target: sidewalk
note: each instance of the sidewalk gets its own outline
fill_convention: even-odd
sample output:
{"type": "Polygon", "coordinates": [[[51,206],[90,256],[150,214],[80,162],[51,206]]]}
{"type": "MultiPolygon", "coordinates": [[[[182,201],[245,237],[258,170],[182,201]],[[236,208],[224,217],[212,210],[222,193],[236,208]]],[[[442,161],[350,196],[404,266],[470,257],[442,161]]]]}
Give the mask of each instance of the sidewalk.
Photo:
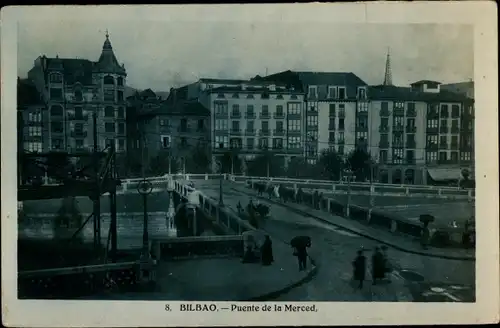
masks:
{"type": "MultiPolygon", "coordinates": [[[[271,199],[272,203],[285,207],[302,214],[339,227],[369,239],[374,240],[398,250],[419,255],[448,259],[470,261],[475,261],[475,250],[455,249],[451,250],[432,248],[434,249],[423,250],[418,241],[410,239],[410,237],[391,233],[391,232],[375,228],[357,221],[330,214],[323,211],[317,210],[305,205],[301,205],[291,202],[283,204],[275,199],[271,199]]],[[[252,196],[259,199],[256,192],[241,185],[233,184],[233,188],[238,191],[252,196]]],[[[262,199],[267,199],[267,197],[262,197],[262,199]]]]}

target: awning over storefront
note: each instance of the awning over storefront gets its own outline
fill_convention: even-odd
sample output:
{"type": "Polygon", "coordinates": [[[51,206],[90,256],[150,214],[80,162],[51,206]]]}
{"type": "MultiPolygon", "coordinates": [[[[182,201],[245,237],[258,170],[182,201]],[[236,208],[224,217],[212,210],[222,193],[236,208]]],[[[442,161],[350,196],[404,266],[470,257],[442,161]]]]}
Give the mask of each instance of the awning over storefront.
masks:
{"type": "Polygon", "coordinates": [[[462,169],[458,168],[439,168],[434,169],[428,169],[428,172],[433,181],[452,181],[456,180],[457,181],[462,179],[462,172],[461,174],[462,169]]]}

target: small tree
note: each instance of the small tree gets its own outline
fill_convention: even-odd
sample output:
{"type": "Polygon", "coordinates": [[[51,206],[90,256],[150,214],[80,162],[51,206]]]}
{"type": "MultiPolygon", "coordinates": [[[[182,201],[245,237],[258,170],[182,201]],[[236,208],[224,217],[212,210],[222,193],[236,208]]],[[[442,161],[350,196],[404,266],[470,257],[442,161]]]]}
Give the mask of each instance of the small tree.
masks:
{"type": "Polygon", "coordinates": [[[187,173],[206,173],[210,170],[209,168],[211,160],[211,157],[207,148],[201,146],[197,146],[193,151],[190,157],[186,159],[186,169],[187,173]]]}
{"type": "Polygon", "coordinates": [[[318,171],[322,173],[323,177],[327,178],[327,179],[336,181],[340,180],[341,172],[344,166],[343,160],[339,154],[335,150],[331,149],[326,149],[321,152],[319,160],[317,165],[318,171]]]}
{"type": "Polygon", "coordinates": [[[355,175],[357,181],[363,181],[369,178],[371,174],[371,170],[374,164],[370,154],[362,148],[358,147],[353,151],[349,154],[347,161],[347,166],[352,170],[355,175]]]}
{"type": "Polygon", "coordinates": [[[284,161],[282,157],[275,156],[272,152],[266,151],[264,153],[256,157],[248,163],[248,175],[255,176],[267,176],[268,172],[270,176],[282,176],[286,173],[284,170],[284,161]]]}
{"type": "Polygon", "coordinates": [[[241,173],[241,167],[242,165],[238,150],[236,149],[232,149],[223,153],[222,158],[220,158],[220,159],[222,166],[222,173],[231,173],[232,169],[235,174],[237,174],[241,173]]]}

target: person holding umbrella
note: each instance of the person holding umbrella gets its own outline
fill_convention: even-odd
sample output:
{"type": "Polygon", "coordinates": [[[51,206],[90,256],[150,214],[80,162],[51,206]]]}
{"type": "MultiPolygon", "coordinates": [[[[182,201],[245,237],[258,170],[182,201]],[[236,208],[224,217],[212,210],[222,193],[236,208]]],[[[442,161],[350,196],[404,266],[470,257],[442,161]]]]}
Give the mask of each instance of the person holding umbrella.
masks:
{"type": "Polygon", "coordinates": [[[311,247],[311,238],[307,236],[296,236],[291,240],[290,245],[294,248],[294,252],[293,255],[298,257],[298,261],[299,267],[299,271],[305,270],[307,267],[307,256],[308,258],[307,248],[311,247]]]}

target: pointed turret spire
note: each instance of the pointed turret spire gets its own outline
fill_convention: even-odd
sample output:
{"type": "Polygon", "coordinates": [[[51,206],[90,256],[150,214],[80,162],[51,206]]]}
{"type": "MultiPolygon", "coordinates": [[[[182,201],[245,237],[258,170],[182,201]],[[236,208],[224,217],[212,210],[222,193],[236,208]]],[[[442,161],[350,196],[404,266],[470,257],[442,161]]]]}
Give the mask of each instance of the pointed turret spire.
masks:
{"type": "Polygon", "coordinates": [[[106,39],[105,40],[102,48],[102,52],[98,61],[97,64],[99,71],[110,73],[124,73],[125,69],[118,62],[113,51],[111,43],[109,39],[109,33],[106,29],[105,35],[106,39]]]}
{"type": "Polygon", "coordinates": [[[393,85],[392,82],[392,74],[390,58],[390,49],[388,48],[387,56],[386,60],[385,75],[383,85],[393,85]]]}

